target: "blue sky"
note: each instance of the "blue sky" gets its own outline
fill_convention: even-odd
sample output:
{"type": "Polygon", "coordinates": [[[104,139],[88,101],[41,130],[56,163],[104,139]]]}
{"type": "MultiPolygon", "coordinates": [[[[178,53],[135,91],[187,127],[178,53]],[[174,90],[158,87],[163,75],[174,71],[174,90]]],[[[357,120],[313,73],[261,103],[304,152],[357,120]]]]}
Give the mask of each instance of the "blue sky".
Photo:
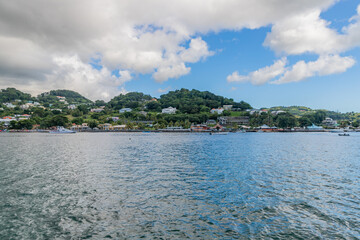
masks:
{"type": "MultiPolygon", "coordinates": [[[[227,82],[225,78],[236,69],[244,75],[263,66],[271,65],[278,57],[275,52],[263,45],[266,34],[271,31],[271,26],[253,30],[245,29],[238,31],[222,31],[218,33],[210,33],[202,36],[202,39],[208,43],[209,48],[216,53],[205,60],[190,65],[191,73],[176,79],[170,79],[163,83],[156,83],[151,75],[137,75],[134,80],[126,84],[126,90],[131,91],[141,91],[158,97],[162,94],[159,90],[169,91],[183,88],[203,90],[207,90],[239,101],[243,100],[249,102],[254,107],[289,106],[293,105],[306,106],[317,109],[326,109],[343,112],[352,111],[360,111],[360,96],[359,92],[360,86],[360,70],[358,62],[360,58],[360,51],[359,47],[346,51],[344,55],[351,55],[358,61],[355,65],[343,73],[326,76],[314,76],[300,82],[290,83],[279,85],[264,84],[259,86],[248,83],[236,84],[227,82]]],[[[356,14],[356,8],[359,2],[354,0],[347,0],[339,2],[320,15],[331,23],[330,27],[338,30],[347,25],[349,18],[356,14]]],[[[294,62],[300,59],[313,60],[317,58],[313,54],[303,54],[299,56],[290,56],[289,61],[294,62]]]]}
{"type": "Polygon", "coordinates": [[[51,1],[0,1],[0,88],[14,87],[34,95],[53,89],[67,89],[76,91],[93,100],[99,99],[108,100],[117,95],[132,91],[142,92],[158,97],[165,92],[182,88],[205,90],[239,101],[248,101],[254,108],[277,106],[300,105],[318,109],[326,109],[344,112],[351,111],[360,111],[359,94],[360,28],[360,2],[355,0],[304,0],[300,1],[278,0],[273,1],[265,0],[185,0],[179,1],[157,0],[107,0],[105,5],[103,0],[51,1]]]}

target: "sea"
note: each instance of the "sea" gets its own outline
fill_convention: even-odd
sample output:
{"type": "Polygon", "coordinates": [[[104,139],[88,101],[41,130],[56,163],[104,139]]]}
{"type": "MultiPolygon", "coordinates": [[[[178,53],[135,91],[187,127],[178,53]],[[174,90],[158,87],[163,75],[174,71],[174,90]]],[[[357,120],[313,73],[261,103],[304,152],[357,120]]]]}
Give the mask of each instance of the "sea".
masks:
{"type": "Polygon", "coordinates": [[[46,133],[0,133],[0,239],[240,239],[360,239],[360,133],[352,133],[347,137],[332,133],[230,133],[226,135],[211,135],[203,133],[116,133],[101,133],[52,134],[46,133]]]}

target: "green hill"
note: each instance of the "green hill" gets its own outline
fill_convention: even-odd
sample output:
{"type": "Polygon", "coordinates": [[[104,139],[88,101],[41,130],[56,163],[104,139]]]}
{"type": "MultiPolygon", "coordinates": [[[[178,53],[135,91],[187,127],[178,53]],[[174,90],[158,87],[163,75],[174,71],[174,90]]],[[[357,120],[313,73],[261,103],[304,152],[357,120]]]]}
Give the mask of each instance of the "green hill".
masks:
{"type": "Polygon", "coordinates": [[[162,108],[171,106],[172,107],[176,107],[180,112],[184,113],[193,114],[191,113],[209,112],[211,108],[216,108],[221,107],[224,105],[233,105],[234,108],[238,108],[243,110],[252,108],[250,104],[242,101],[240,102],[236,102],[232,99],[227,98],[219,96],[207,91],[189,90],[184,88],[176,91],[171,91],[166,94],[160,96],[159,103],[162,108]]]}
{"type": "Polygon", "coordinates": [[[26,93],[24,93],[14,88],[9,88],[5,89],[1,89],[0,94],[0,103],[11,102],[15,101],[16,100],[29,101],[33,101],[34,99],[30,94],[26,93]]]}
{"type": "Polygon", "coordinates": [[[39,101],[43,103],[54,103],[58,101],[58,100],[57,96],[61,96],[66,98],[66,101],[70,104],[88,104],[93,102],[80,94],[74,91],[68,90],[51,90],[51,91],[47,93],[43,93],[38,96],[39,101]]]}
{"type": "Polygon", "coordinates": [[[142,93],[136,92],[130,92],[126,94],[119,94],[121,95],[115,97],[108,102],[108,107],[111,108],[118,110],[122,108],[135,108],[143,106],[146,102],[152,99],[151,95],[146,95],[142,93]]]}

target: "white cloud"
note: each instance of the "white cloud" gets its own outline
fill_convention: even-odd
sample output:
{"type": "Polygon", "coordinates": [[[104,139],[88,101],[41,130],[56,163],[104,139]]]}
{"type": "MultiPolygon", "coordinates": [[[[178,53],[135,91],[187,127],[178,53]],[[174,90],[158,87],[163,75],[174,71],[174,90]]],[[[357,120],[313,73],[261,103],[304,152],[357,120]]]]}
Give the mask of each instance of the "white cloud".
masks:
{"type": "Polygon", "coordinates": [[[355,64],[355,60],[351,57],[341,57],[338,55],[329,55],[325,56],[322,56],[318,59],[316,61],[312,61],[308,62],[300,61],[295,64],[289,69],[285,73],[281,78],[270,83],[279,84],[293,82],[297,82],[313,76],[322,76],[341,73],[344,72],[355,64]]]}
{"type": "Polygon", "coordinates": [[[355,47],[360,46],[360,4],[357,9],[357,14],[349,20],[350,24],[342,29],[340,33],[329,27],[330,23],[320,18],[321,9],[314,9],[295,15],[289,15],[288,17],[275,22],[272,27],[271,32],[267,34],[264,44],[279,54],[286,55],[298,55],[306,53],[311,53],[319,55],[318,60],[309,62],[299,61],[292,66],[286,66],[285,62],[278,62],[272,66],[261,68],[244,76],[242,76],[235,72],[227,77],[228,82],[245,82],[249,81],[254,84],[262,84],[270,81],[274,84],[278,84],[301,81],[307,78],[315,76],[322,76],[344,72],[355,64],[355,59],[350,56],[346,57],[340,57],[339,54],[355,47]]]}
{"type": "Polygon", "coordinates": [[[163,89],[161,88],[160,87],[157,91],[160,93],[165,93],[169,91],[170,91],[171,87],[170,86],[163,89]]]}
{"type": "Polygon", "coordinates": [[[268,66],[267,66],[256,71],[252,72],[248,75],[244,76],[245,75],[239,75],[238,71],[233,73],[227,77],[228,82],[250,82],[255,85],[259,85],[264,84],[270,80],[284,73],[285,71],[285,66],[287,63],[287,58],[283,58],[273,63],[275,64],[268,66]]]}
{"type": "Polygon", "coordinates": [[[315,76],[322,76],[340,73],[344,72],[355,64],[355,60],[351,57],[342,57],[338,55],[324,55],[326,56],[321,56],[315,61],[311,61],[307,62],[303,61],[299,61],[291,66],[287,66],[287,61],[285,57],[275,62],[273,65],[262,68],[247,75],[239,75],[237,71],[233,73],[227,77],[227,82],[236,82],[241,83],[246,82],[250,82],[255,85],[259,85],[264,84],[268,82],[272,84],[279,84],[302,81],[307,78],[315,76]]]}
{"type": "Polygon", "coordinates": [[[119,77],[114,76],[105,66],[100,70],[94,69],[88,64],[83,63],[78,56],[72,56],[70,57],[55,57],[52,61],[55,66],[52,72],[45,75],[45,80],[40,81],[29,79],[20,83],[5,78],[0,79],[0,88],[11,87],[15,87],[19,89],[30,93],[36,95],[47,90],[60,89],[67,89],[76,91],[81,93],[86,97],[92,100],[100,99],[109,100],[114,96],[127,91],[123,88],[117,88],[126,82],[131,80],[131,75],[129,71],[119,71],[119,77]]]}
{"type": "MultiPolygon", "coordinates": [[[[151,74],[156,81],[161,82],[189,74],[190,69],[189,63],[194,63],[213,55],[208,45],[200,36],[212,31],[252,29],[273,24],[272,32],[268,37],[265,44],[276,51],[288,54],[298,54],[304,52],[313,52],[325,55],[334,47],[336,53],[350,46],[356,46],[360,40],[358,18],[354,17],[354,21],[344,30],[344,34],[350,36],[343,41],[341,35],[328,28],[328,23],[319,17],[319,13],[334,4],[337,0],[305,0],[299,1],[277,0],[272,1],[266,0],[185,0],[179,1],[157,0],[148,1],[138,0],[79,0],[75,1],[39,0],[0,0],[0,85],[26,86],[30,90],[38,87],[49,88],[55,86],[66,88],[71,81],[81,93],[104,97],[118,93],[118,86],[123,86],[124,79],[111,76],[111,71],[118,69],[124,73],[143,74],[151,74]],[[92,69],[89,63],[93,57],[100,58],[103,69],[99,71],[92,69]],[[69,66],[70,62],[78,64],[76,67],[69,66]],[[291,34],[304,37],[299,40],[291,34]],[[64,78],[58,77],[53,73],[60,73],[64,78]],[[337,47],[336,42],[345,41],[337,47]],[[65,63],[58,60],[66,58],[65,63]]],[[[260,85],[277,72],[274,65],[273,69],[262,68],[251,74],[251,81],[260,85]]],[[[242,79],[235,71],[231,79],[242,79]]]]}
{"type": "Polygon", "coordinates": [[[294,55],[301,54],[306,52],[320,54],[336,53],[344,49],[343,40],[343,36],[339,35],[335,30],[328,28],[330,23],[320,18],[321,10],[316,10],[308,12],[299,15],[291,16],[287,19],[274,24],[271,31],[267,36],[265,40],[264,45],[269,47],[279,53],[284,53],[290,55],[294,55]]]}

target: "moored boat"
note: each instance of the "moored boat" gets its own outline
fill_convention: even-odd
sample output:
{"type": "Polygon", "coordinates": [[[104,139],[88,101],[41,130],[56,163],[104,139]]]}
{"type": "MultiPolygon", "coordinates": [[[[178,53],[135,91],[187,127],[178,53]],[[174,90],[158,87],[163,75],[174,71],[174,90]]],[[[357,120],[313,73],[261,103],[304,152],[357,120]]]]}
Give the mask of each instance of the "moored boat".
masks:
{"type": "Polygon", "coordinates": [[[346,133],[340,133],[337,135],[342,136],[350,136],[350,134],[346,133]]]}
{"type": "Polygon", "coordinates": [[[76,133],[76,132],[65,128],[62,126],[58,126],[56,130],[51,131],[48,133],[57,134],[63,134],[76,133]]]}
{"type": "Polygon", "coordinates": [[[221,131],[217,132],[210,132],[210,135],[228,135],[229,132],[221,131]]]}

